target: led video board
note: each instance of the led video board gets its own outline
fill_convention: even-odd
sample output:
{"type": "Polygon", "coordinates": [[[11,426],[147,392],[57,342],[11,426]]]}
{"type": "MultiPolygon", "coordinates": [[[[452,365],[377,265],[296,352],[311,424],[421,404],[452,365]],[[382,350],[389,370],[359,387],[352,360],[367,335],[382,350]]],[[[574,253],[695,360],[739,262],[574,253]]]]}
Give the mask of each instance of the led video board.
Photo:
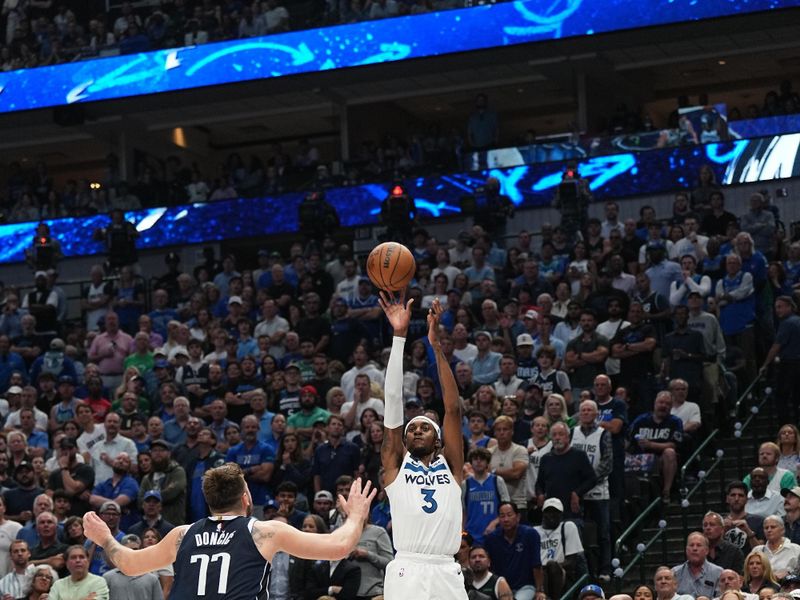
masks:
{"type": "Polygon", "coordinates": [[[353,67],[576,36],[794,7],[800,5],[799,0],[573,0],[527,0],[380,20],[174,49],[82,61],[45,67],[0,73],[0,113],[128,97],[342,68],[353,67]]]}
{"type": "MultiPolygon", "coordinates": [[[[638,153],[623,153],[586,159],[579,162],[579,171],[588,181],[596,201],[629,196],[661,193],[696,186],[698,169],[707,163],[714,170],[717,180],[726,185],[800,177],[800,133],[756,139],[664,149],[638,153]]],[[[298,230],[297,209],[304,196],[300,192],[283,195],[141,210],[127,213],[126,218],[135,224],[141,235],[137,244],[139,248],[145,249],[270,235],[298,230]]],[[[500,179],[503,192],[519,207],[549,206],[567,164],[563,162],[548,163],[411,179],[402,183],[415,200],[422,218],[436,218],[461,213],[461,198],[475,193],[490,175],[500,179]]],[[[326,198],[336,208],[344,227],[377,224],[381,202],[389,195],[390,183],[337,188],[326,191],[326,198]]],[[[92,239],[92,231],[109,223],[107,214],[84,218],[68,218],[49,221],[52,235],[58,239],[66,256],[101,255],[105,250],[102,244],[92,239]]],[[[33,243],[36,222],[0,225],[0,263],[24,261],[24,250],[33,243]]]]}

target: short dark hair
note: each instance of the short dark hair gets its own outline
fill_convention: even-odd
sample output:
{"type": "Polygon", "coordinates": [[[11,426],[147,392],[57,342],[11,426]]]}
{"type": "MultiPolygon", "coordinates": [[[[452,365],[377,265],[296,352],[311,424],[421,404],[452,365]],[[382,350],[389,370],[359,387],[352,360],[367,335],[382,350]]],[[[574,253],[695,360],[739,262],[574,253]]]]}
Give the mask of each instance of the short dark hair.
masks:
{"type": "Polygon", "coordinates": [[[739,480],[737,480],[729,483],[726,488],[726,494],[729,494],[732,490],[737,489],[742,490],[746,494],[749,492],[748,488],[744,482],[739,480]]]}
{"type": "Polygon", "coordinates": [[[78,550],[82,551],[88,558],[88,552],[84,546],[79,544],[75,544],[69,546],[64,552],[63,556],[65,561],[67,561],[73,551],[78,550]]]}
{"type": "Polygon", "coordinates": [[[497,509],[498,513],[501,508],[505,506],[510,506],[515,514],[519,514],[519,509],[515,503],[508,501],[504,501],[500,502],[497,509]]]}
{"type": "Polygon", "coordinates": [[[298,492],[298,486],[294,482],[290,481],[283,481],[276,489],[276,495],[282,492],[287,492],[297,496],[298,492]]]}
{"type": "Polygon", "coordinates": [[[469,554],[471,555],[473,551],[480,550],[484,552],[488,555],[489,553],[485,546],[484,546],[480,544],[472,544],[469,550],[469,554]]]}
{"type": "Polygon", "coordinates": [[[492,454],[487,448],[481,447],[476,447],[469,451],[468,460],[471,461],[475,458],[480,458],[485,459],[487,463],[491,461],[492,454]]]}
{"type": "Polygon", "coordinates": [[[239,465],[232,463],[227,463],[219,467],[208,470],[203,479],[202,488],[206,501],[212,513],[222,513],[233,509],[245,491],[246,485],[243,473],[239,465]]]}

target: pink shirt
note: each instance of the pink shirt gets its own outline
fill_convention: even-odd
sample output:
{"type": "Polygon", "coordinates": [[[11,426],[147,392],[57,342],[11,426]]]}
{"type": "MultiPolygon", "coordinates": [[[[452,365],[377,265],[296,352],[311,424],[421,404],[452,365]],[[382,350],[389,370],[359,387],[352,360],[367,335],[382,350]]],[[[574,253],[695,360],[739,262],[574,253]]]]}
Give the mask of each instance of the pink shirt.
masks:
{"type": "Polygon", "coordinates": [[[120,329],[114,336],[110,336],[107,332],[97,335],[94,339],[89,350],[89,359],[97,364],[102,375],[119,375],[123,373],[123,362],[127,355],[133,339],[128,334],[120,329]]]}

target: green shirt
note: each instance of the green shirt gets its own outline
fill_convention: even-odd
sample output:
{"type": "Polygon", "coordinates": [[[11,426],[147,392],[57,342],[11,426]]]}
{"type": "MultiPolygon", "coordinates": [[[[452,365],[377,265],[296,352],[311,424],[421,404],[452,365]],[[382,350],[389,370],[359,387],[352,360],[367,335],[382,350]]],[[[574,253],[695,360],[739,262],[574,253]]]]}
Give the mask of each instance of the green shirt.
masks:
{"type": "Polygon", "coordinates": [[[152,370],[154,366],[154,360],[152,352],[145,355],[135,353],[126,357],[123,362],[124,370],[131,366],[135,366],[139,371],[140,375],[142,375],[146,372],[152,370]]]}
{"type": "Polygon", "coordinates": [[[287,421],[287,425],[296,429],[307,428],[311,428],[315,422],[322,421],[326,423],[331,413],[328,411],[319,407],[315,407],[311,413],[307,414],[301,410],[290,416],[287,421]]]}
{"type": "Polygon", "coordinates": [[[62,578],[54,583],[49,593],[49,600],[79,600],[85,598],[91,593],[96,593],[95,600],[109,600],[109,591],[106,581],[101,577],[91,574],[87,574],[85,578],[78,582],[74,582],[71,577],[62,578]]]}

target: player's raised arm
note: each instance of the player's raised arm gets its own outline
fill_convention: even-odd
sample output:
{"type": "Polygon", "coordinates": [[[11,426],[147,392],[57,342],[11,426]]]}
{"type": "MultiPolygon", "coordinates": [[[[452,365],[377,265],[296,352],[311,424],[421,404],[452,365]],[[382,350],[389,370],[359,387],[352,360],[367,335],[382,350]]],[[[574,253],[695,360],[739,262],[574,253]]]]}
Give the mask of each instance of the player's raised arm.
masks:
{"type": "Polygon", "coordinates": [[[107,555],[112,561],[125,575],[136,576],[167,567],[175,561],[177,551],[185,533],[189,529],[188,525],[177,527],[173,529],[156,545],[137,550],[125,547],[115,540],[105,522],[94,512],[87,512],[83,518],[84,532],[87,538],[104,549],[107,555]]]}
{"type": "Polygon", "coordinates": [[[449,464],[454,477],[460,482],[464,459],[461,406],[456,381],[449,363],[442,350],[440,336],[440,318],[444,310],[438,298],[434,298],[431,308],[428,314],[428,339],[434,352],[438,375],[442,391],[445,412],[442,430],[443,453],[449,464]]]}
{"type": "Polygon", "coordinates": [[[372,489],[369,480],[362,490],[361,479],[354,479],[347,500],[339,496],[339,505],[348,517],[343,524],[330,534],[316,534],[303,532],[288,524],[277,521],[256,522],[253,529],[253,540],[264,558],[271,561],[275,552],[282,551],[296,557],[314,560],[339,560],[348,556],[359,541],[371,502],[378,490],[372,489]]]}
{"type": "Polygon", "coordinates": [[[396,477],[405,454],[405,447],[403,441],[404,410],[403,403],[403,355],[410,318],[413,299],[405,303],[405,293],[401,292],[398,299],[385,292],[381,291],[379,297],[380,304],[393,330],[393,340],[385,378],[384,438],[381,450],[382,465],[384,469],[385,485],[392,483],[396,477]]]}

